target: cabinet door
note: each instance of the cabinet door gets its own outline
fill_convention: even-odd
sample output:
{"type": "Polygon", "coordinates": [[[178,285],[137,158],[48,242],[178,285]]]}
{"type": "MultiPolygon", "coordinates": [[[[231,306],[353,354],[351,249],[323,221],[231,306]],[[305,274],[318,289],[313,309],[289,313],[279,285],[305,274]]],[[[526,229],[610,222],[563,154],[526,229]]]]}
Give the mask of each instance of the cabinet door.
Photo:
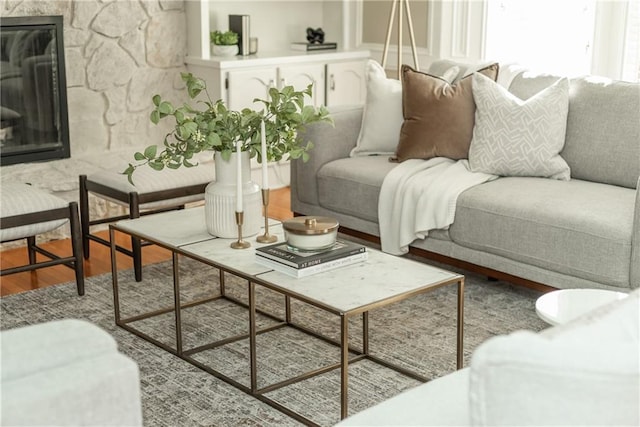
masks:
{"type": "Polygon", "coordinates": [[[296,65],[284,66],[279,68],[279,89],[289,85],[293,86],[295,90],[304,90],[309,84],[313,84],[311,99],[306,102],[317,107],[325,104],[325,89],[324,64],[311,64],[307,65],[296,65]]]}
{"type": "Polygon", "coordinates": [[[327,106],[364,104],[366,95],[365,72],[365,61],[352,61],[348,62],[331,63],[327,64],[327,106]]]}
{"type": "Polygon", "coordinates": [[[246,108],[252,108],[258,110],[263,108],[262,104],[252,102],[256,98],[267,99],[269,88],[276,86],[277,70],[275,67],[244,70],[234,70],[227,73],[228,86],[227,91],[228,109],[239,110],[246,108]]]}

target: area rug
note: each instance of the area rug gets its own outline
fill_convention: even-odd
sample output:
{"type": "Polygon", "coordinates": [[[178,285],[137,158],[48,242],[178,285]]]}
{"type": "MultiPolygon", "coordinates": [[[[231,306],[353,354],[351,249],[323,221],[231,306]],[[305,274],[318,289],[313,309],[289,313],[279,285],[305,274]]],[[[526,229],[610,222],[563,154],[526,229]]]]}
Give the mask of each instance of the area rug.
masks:
{"type": "MultiPolygon", "coordinates": [[[[301,425],[293,419],[177,357],[114,325],[113,295],[111,273],[86,279],[86,296],[78,297],[73,282],[0,298],[1,330],[65,318],[85,319],[102,327],[115,337],[121,351],[137,362],[140,369],[144,425],[149,426],[284,426],[301,425]]],[[[456,286],[448,286],[370,313],[370,346],[374,354],[416,371],[429,378],[437,378],[455,370],[456,304],[456,286]]],[[[539,331],[547,326],[535,315],[534,303],[540,292],[461,271],[466,276],[464,366],[469,364],[475,348],[490,337],[521,329],[539,331]]],[[[291,328],[283,328],[258,336],[258,387],[276,382],[339,360],[336,347],[291,328]]],[[[335,370],[270,393],[270,397],[324,426],[330,426],[339,421],[339,371],[335,370]]],[[[244,308],[223,300],[183,310],[183,331],[185,347],[189,348],[248,330],[248,315],[244,308]]],[[[144,267],[142,282],[136,283],[131,270],[118,273],[122,316],[131,316],[173,303],[171,262],[165,262],[144,267]]],[[[419,382],[368,361],[360,361],[350,366],[349,389],[349,412],[353,414],[419,384],[419,382]]],[[[244,384],[249,382],[248,340],[242,340],[223,347],[199,353],[196,358],[244,384]]],[[[184,258],[180,263],[182,302],[218,293],[218,271],[184,258]]],[[[334,338],[338,337],[339,323],[337,318],[301,303],[293,303],[294,320],[334,338]]],[[[168,314],[135,323],[135,327],[169,345],[175,344],[174,315],[168,314]]],[[[258,293],[258,305],[270,313],[283,315],[282,297],[269,291],[258,293]]],[[[247,283],[227,276],[225,280],[228,293],[240,299],[246,298],[247,283]]],[[[354,343],[358,344],[359,325],[357,321],[351,327],[354,343]]],[[[259,327],[275,322],[266,316],[258,316],[259,327]]]]}

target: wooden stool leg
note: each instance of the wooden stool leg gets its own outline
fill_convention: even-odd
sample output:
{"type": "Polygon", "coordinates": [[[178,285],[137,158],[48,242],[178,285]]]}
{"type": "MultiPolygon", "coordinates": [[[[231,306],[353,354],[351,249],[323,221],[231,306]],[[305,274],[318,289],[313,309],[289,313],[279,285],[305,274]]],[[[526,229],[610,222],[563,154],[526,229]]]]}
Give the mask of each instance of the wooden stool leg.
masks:
{"type": "MultiPolygon", "coordinates": [[[[142,279],[142,243],[139,238],[131,237],[132,248],[134,269],[135,279],[139,283],[142,279]]],[[[133,192],[129,194],[129,215],[131,219],[139,218],[140,216],[138,193],[133,192]]]]}
{"type": "Polygon", "coordinates": [[[84,257],[85,259],[89,259],[90,255],[90,239],[89,241],[90,223],[89,206],[87,184],[86,186],[87,176],[85,175],[80,175],[79,190],[79,202],[81,226],[81,241],[84,257]]]}
{"type": "Polygon", "coordinates": [[[35,236],[31,236],[27,237],[27,247],[29,263],[30,264],[32,265],[36,263],[36,252],[34,248],[36,244],[36,240],[35,236]]]}
{"type": "Polygon", "coordinates": [[[85,294],[84,281],[84,270],[82,249],[82,242],[80,222],[78,216],[78,206],[76,202],[71,202],[69,205],[69,211],[70,225],[72,249],[74,260],[73,264],[75,273],[77,289],[78,295],[82,296],[85,294]]]}

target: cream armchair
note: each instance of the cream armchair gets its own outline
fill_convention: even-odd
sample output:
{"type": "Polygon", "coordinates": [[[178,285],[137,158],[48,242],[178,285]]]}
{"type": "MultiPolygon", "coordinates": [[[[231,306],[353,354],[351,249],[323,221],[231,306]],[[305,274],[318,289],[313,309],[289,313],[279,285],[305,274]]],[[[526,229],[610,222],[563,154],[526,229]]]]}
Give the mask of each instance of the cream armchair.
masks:
{"type": "Polygon", "coordinates": [[[115,340],[104,330],[86,321],[67,319],[2,331],[0,335],[1,387],[1,407],[0,426],[28,426],[43,425],[68,426],[72,425],[93,426],[142,426],[139,373],[137,363],[118,352],[115,340]]]}
{"type": "Polygon", "coordinates": [[[548,329],[538,334],[522,331],[488,340],[475,351],[469,367],[414,388],[340,422],[338,426],[453,426],[521,426],[586,426],[590,425],[607,426],[640,425],[640,291],[635,291],[626,298],[591,312],[569,323],[548,329]]]}

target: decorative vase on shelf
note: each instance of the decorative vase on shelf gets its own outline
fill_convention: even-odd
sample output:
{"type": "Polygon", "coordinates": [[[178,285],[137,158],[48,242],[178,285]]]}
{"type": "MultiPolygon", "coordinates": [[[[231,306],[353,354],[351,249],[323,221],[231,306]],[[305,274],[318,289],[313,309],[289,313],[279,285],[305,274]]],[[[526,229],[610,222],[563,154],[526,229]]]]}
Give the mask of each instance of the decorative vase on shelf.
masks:
{"type": "MultiPolygon", "coordinates": [[[[237,177],[237,153],[232,153],[228,161],[223,160],[221,154],[216,152],[214,158],[216,180],[207,185],[205,192],[205,219],[208,232],[212,235],[223,238],[238,238],[238,231],[235,215],[237,191],[236,187],[237,177]]],[[[241,156],[241,167],[243,186],[242,190],[243,198],[243,210],[244,214],[242,231],[243,237],[249,237],[258,234],[263,223],[261,193],[259,185],[251,180],[250,156],[248,151],[242,151],[241,156]]]]}
{"type": "Polygon", "coordinates": [[[238,45],[218,45],[212,44],[212,54],[215,56],[221,56],[226,57],[238,55],[239,51],[238,45]]]}

